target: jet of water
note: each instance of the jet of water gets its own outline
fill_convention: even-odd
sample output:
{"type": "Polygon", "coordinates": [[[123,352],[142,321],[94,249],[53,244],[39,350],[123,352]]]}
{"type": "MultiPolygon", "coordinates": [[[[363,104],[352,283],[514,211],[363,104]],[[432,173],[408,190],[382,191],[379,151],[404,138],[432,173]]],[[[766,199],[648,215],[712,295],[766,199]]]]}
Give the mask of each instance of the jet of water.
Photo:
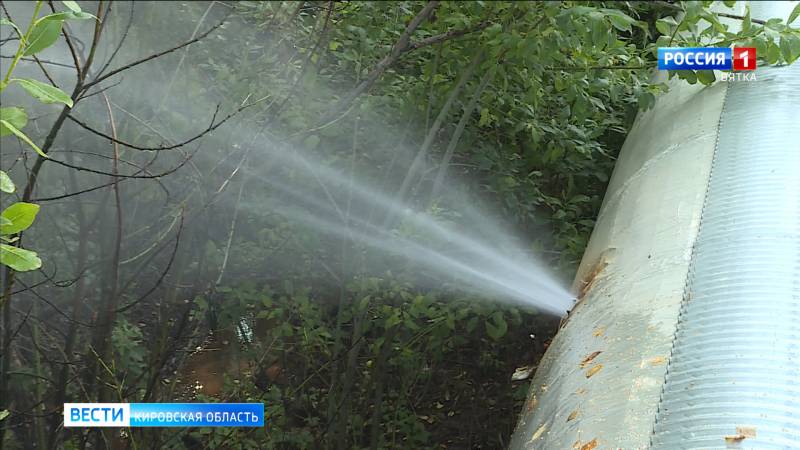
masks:
{"type": "Polygon", "coordinates": [[[558,282],[551,272],[531,256],[520,250],[519,240],[468,199],[463,198],[451,207],[462,217],[458,222],[446,221],[428,211],[415,209],[410,201],[401,201],[373,186],[351,169],[347,171],[332,167],[298,149],[266,143],[258,152],[274,170],[268,173],[252,165],[246,170],[248,179],[256,179],[270,187],[271,192],[281,193],[283,200],[268,204],[271,211],[296,221],[319,232],[335,236],[387,254],[403,256],[420,268],[421,274],[440,282],[455,281],[461,289],[476,291],[501,301],[534,308],[550,314],[563,315],[571,307],[574,296],[558,282]]]}

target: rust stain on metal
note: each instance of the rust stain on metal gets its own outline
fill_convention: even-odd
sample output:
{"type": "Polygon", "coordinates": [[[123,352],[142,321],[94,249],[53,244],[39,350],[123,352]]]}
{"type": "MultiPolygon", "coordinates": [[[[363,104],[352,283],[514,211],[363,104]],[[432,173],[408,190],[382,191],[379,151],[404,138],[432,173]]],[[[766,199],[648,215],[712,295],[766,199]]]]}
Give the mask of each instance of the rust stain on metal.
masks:
{"type": "Polygon", "coordinates": [[[735,435],[724,436],[724,441],[728,444],[732,444],[741,442],[742,441],[747,437],[741,434],[737,434],[735,435]]]}
{"type": "Polygon", "coordinates": [[[526,412],[529,413],[533,411],[536,407],[538,404],[537,396],[534,394],[527,403],[526,406],[526,412]]]}
{"type": "Polygon", "coordinates": [[[615,252],[616,248],[612,247],[603,251],[589,270],[573,287],[573,291],[577,290],[578,294],[575,303],[573,307],[561,321],[559,325],[559,329],[564,328],[572,315],[572,314],[583,301],[588,293],[599,278],[604,269],[609,264],[611,255],[615,252]]]}
{"type": "Polygon", "coordinates": [[[596,437],[579,448],[581,449],[579,450],[592,450],[596,448],[598,444],[596,437]]]}
{"type": "Polygon", "coordinates": [[[756,438],[757,434],[757,430],[756,427],[750,426],[736,426],[736,435],[729,435],[724,437],[724,441],[728,444],[737,444],[741,442],[747,438],[756,438]]]}
{"type": "Polygon", "coordinates": [[[603,270],[609,263],[605,260],[601,260],[593,266],[593,268],[585,278],[581,282],[580,288],[578,294],[578,302],[582,301],[594,285],[600,274],[603,270]]]}
{"type": "Polygon", "coordinates": [[[532,436],[529,442],[530,443],[534,442],[536,440],[542,436],[546,430],[547,426],[547,424],[542,424],[532,436]]]}
{"type": "Polygon", "coordinates": [[[603,364],[598,364],[590,368],[586,373],[586,378],[590,378],[598,372],[603,368],[603,364]]]}
{"type": "Polygon", "coordinates": [[[757,436],[757,431],[756,427],[750,426],[737,426],[736,429],[736,434],[744,436],[748,438],[756,438],[757,436]]]}
{"type": "Polygon", "coordinates": [[[569,422],[577,418],[579,412],[577,409],[571,412],[566,420],[568,422],[569,422]]]}
{"type": "Polygon", "coordinates": [[[601,351],[596,351],[589,354],[583,359],[579,365],[580,368],[584,368],[593,360],[599,355],[603,352],[601,351]]]}
{"type": "Polygon", "coordinates": [[[577,286],[578,294],[577,298],[578,302],[584,299],[586,295],[596,283],[604,269],[607,267],[611,259],[611,255],[615,252],[616,248],[611,247],[603,251],[599,256],[590,269],[581,279],[577,286]]]}
{"type": "Polygon", "coordinates": [[[592,334],[594,337],[598,337],[602,336],[605,332],[605,327],[599,327],[595,329],[592,334]]]}
{"type": "Polygon", "coordinates": [[[667,358],[663,356],[658,356],[660,357],[654,357],[647,360],[646,359],[646,364],[650,366],[655,366],[665,364],[667,360],[667,358]]]}

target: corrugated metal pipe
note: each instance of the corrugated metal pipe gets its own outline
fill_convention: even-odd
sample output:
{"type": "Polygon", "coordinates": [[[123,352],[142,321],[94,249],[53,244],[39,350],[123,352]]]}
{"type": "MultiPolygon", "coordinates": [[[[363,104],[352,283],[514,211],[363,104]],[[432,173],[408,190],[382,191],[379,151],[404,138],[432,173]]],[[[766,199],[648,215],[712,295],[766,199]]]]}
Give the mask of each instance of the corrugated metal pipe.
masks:
{"type": "MultiPolygon", "coordinates": [[[[580,299],[539,364],[510,449],[800,449],[800,133],[800,63],[785,67],[758,67],[755,81],[718,82],[707,87],[674,80],[653,109],[640,113],[622,149],[596,225],[575,281],[580,299]]],[[[797,2],[751,2],[753,18],[787,17],[797,2]]]]}

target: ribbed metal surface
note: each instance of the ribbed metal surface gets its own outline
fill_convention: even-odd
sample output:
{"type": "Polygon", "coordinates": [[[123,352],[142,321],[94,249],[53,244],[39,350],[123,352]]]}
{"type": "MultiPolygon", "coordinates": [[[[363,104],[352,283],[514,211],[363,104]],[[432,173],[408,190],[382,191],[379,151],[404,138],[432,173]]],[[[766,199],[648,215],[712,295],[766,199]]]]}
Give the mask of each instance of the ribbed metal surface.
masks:
{"type": "MultiPolygon", "coordinates": [[[[800,242],[800,62],[791,67],[762,68],[757,73],[757,81],[718,82],[706,87],[670,80],[670,91],[659,97],[653,110],[640,112],[619,155],[598,220],[576,277],[576,286],[594,280],[541,360],[509,448],[513,450],[608,449],[800,449],[800,242]]],[[[748,3],[753,19],[786,18],[798,2],[737,2],[733,14],[744,15],[748,3]]],[[[731,32],[737,31],[741,21],[730,19],[731,32]]]]}
{"type": "Polygon", "coordinates": [[[720,122],[718,141],[682,306],[651,442],[652,449],[739,448],[800,448],[800,134],[800,63],[789,67],[770,67],[756,70],[757,81],[739,81],[730,83],[720,122]]]}
{"type": "Polygon", "coordinates": [[[697,233],[717,137],[717,132],[726,86],[721,84],[706,87],[672,79],[669,92],[658,98],[654,108],[640,113],[622,148],[609,184],[602,209],[576,278],[576,288],[582,286],[585,294],[551,344],[539,365],[510,447],[514,450],[609,449],[640,450],[648,448],[685,288],[693,244],[697,233]],[[592,279],[589,288],[583,283],[592,279]]]}

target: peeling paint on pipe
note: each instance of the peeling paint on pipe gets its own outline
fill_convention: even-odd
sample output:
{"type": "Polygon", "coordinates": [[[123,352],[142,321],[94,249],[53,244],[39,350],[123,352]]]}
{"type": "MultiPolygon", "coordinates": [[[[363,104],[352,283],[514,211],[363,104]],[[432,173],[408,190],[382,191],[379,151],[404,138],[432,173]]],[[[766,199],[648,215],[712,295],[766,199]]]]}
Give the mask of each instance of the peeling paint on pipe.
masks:
{"type": "MultiPolygon", "coordinates": [[[[510,449],[619,448],[623,449],[800,448],[800,136],[800,63],[789,67],[758,68],[756,82],[717,83],[709,87],[693,86],[674,80],[652,110],[640,114],[622,150],[574,286],[581,299],[546,353],[535,376],[510,449]]],[[[752,2],[754,18],[788,17],[793,2],[752,2]]]]}

